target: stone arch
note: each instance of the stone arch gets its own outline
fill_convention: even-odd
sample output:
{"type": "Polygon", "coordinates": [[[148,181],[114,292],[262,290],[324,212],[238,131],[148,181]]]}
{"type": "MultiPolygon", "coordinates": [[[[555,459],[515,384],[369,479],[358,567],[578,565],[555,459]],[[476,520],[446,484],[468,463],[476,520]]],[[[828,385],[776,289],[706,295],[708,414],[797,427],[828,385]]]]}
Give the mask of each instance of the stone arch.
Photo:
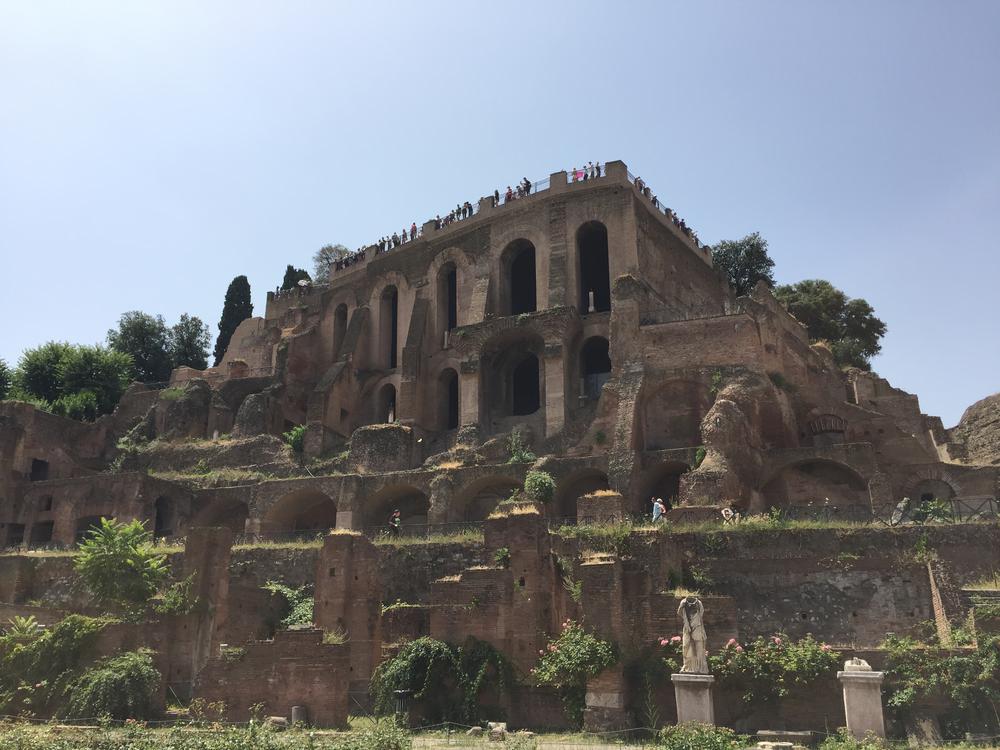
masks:
{"type": "Polygon", "coordinates": [[[711,406],[713,400],[707,385],[693,380],[671,380],[659,385],[642,398],[640,407],[641,447],[644,451],[694,447],[701,444],[701,422],[711,406]]]}
{"type": "Polygon", "coordinates": [[[327,495],[319,491],[311,489],[302,489],[286,494],[267,509],[262,519],[261,529],[268,532],[324,531],[335,527],[337,510],[335,502],[327,495]]]}
{"type": "Polygon", "coordinates": [[[235,498],[221,498],[210,503],[196,513],[189,523],[189,528],[200,527],[223,527],[231,529],[235,534],[243,533],[249,516],[249,507],[245,501],[235,498]]]}
{"type": "Polygon", "coordinates": [[[501,315],[514,315],[536,311],[538,296],[536,253],[535,245],[529,240],[521,238],[508,243],[501,256],[501,315]]]}
{"type": "Polygon", "coordinates": [[[952,484],[940,478],[925,478],[910,485],[904,495],[909,498],[912,504],[938,500],[950,503],[958,494],[952,484]]]}
{"type": "Polygon", "coordinates": [[[668,510],[678,505],[681,477],[690,470],[690,466],[682,461],[664,461],[654,464],[639,475],[631,505],[630,512],[651,517],[652,503],[652,497],[662,498],[668,510]]]}
{"type": "Polygon", "coordinates": [[[581,346],[579,368],[581,384],[580,392],[588,400],[594,401],[599,399],[603,385],[611,376],[611,366],[609,340],[602,336],[593,336],[586,339],[581,346]]]}
{"type": "Polygon", "coordinates": [[[454,497],[449,510],[448,518],[454,521],[479,522],[484,521],[500,502],[508,498],[516,490],[521,488],[522,483],[511,477],[507,476],[492,475],[478,479],[463,487],[454,497]]]}
{"type": "Polygon", "coordinates": [[[611,311],[610,274],[607,226],[598,221],[588,221],[577,229],[576,236],[579,288],[579,312],[584,315],[590,312],[602,312],[611,311]],[[589,299],[593,294],[593,310],[589,299]]]}
{"type": "Polygon", "coordinates": [[[571,473],[561,478],[557,482],[555,495],[551,504],[551,517],[575,521],[577,517],[577,503],[580,497],[595,491],[609,489],[609,481],[606,472],[596,468],[588,467],[571,473]]]}
{"type": "Polygon", "coordinates": [[[385,487],[362,501],[364,506],[362,512],[365,527],[376,529],[386,526],[391,513],[398,508],[401,512],[402,524],[404,533],[408,527],[422,530],[426,528],[430,504],[429,497],[422,489],[410,484],[394,484],[385,487]]]}
{"type": "Polygon", "coordinates": [[[867,482],[855,469],[845,464],[825,459],[804,459],[784,465],[762,484],[761,492],[764,508],[787,508],[808,506],[819,507],[826,506],[841,507],[870,505],[870,495],[867,482]]]}
{"type": "Polygon", "coordinates": [[[543,339],[537,334],[515,330],[491,340],[484,348],[482,356],[481,383],[482,412],[487,422],[511,418],[526,417],[543,413],[545,401],[542,369],[543,339]]]}

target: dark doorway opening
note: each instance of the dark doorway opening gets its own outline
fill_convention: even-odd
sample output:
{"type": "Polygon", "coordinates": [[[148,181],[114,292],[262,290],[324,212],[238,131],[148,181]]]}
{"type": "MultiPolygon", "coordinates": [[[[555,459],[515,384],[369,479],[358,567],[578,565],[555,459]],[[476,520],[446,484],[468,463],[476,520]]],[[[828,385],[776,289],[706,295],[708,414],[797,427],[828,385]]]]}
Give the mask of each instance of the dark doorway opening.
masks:
{"type": "Polygon", "coordinates": [[[390,369],[397,368],[398,330],[398,293],[395,286],[390,286],[383,291],[381,299],[380,312],[381,342],[386,366],[390,369]]]}
{"type": "Polygon", "coordinates": [[[378,399],[378,412],[376,416],[377,422],[384,423],[390,423],[396,421],[397,417],[396,412],[396,388],[391,384],[386,384],[380,389],[378,399]]]}
{"type": "Polygon", "coordinates": [[[339,356],[346,332],[347,326],[347,315],[348,313],[346,304],[341,304],[336,309],[334,319],[333,352],[333,359],[336,360],[339,356]]]}
{"type": "Polygon", "coordinates": [[[452,264],[448,264],[443,270],[441,284],[441,289],[445,302],[442,318],[445,325],[445,330],[451,330],[457,326],[457,272],[456,267],[452,264]]]}
{"type": "Polygon", "coordinates": [[[534,354],[529,354],[515,367],[512,373],[512,415],[530,415],[538,410],[540,405],[539,386],[539,360],[534,354]]]}
{"type": "Polygon", "coordinates": [[[162,537],[174,535],[174,517],[173,504],[171,500],[165,497],[160,497],[155,501],[154,508],[154,537],[162,537]]]}
{"type": "Polygon", "coordinates": [[[38,459],[32,459],[30,474],[30,481],[44,481],[48,479],[49,469],[49,463],[46,461],[38,459]]]}
{"type": "Polygon", "coordinates": [[[441,416],[441,423],[445,429],[456,429],[459,425],[459,389],[458,376],[455,370],[448,368],[443,371],[440,378],[439,392],[441,416]]]}
{"type": "Polygon", "coordinates": [[[580,313],[585,314],[591,311],[590,296],[593,292],[593,312],[602,312],[611,310],[609,258],[607,228],[599,222],[588,222],[578,230],[577,238],[580,272],[580,313]]]}
{"type": "Polygon", "coordinates": [[[37,522],[31,526],[30,540],[32,544],[42,544],[51,542],[53,536],[54,522],[49,521],[37,522]]]}
{"type": "Polygon", "coordinates": [[[599,399],[603,385],[610,378],[611,370],[611,365],[608,340],[602,337],[592,337],[585,342],[581,351],[581,370],[583,385],[582,391],[588,400],[595,400],[599,399]]]}
{"type": "Polygon", "coordinates": [[[536,287],[535,249],[530,242],[520,241],[521,245],[514,250],[510,265],[510,314],[514,315],[519,314],[533,312],[537,310],[536,287]]]}

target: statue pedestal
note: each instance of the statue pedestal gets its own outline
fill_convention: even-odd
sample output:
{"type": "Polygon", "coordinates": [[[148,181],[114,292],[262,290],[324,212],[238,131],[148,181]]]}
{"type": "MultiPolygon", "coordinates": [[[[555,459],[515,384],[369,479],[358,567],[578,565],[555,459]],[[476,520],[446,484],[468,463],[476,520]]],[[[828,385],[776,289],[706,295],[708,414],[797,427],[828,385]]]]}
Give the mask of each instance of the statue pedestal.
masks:
{"type": "Polygon", "coordinates": [[[714,682],[714,676],[710,674],[682,673],[671,674],[671,680],[674,685],[677,710],[677,720],[678,724],[693,722],[714,726],[714,708],[711,689],[714,682]]]}
{"type": "Polygon", "coordinates": [[[870,667],[866,670],[847,670],[838,672],[837,676],[843,687],[845,712],[848,731],[856,738],[862,739],[869,732],[880,738],[885,738],[884,717],[881,696],[881,687],[884,677],[884,672],[871,671],[870,667]]]}

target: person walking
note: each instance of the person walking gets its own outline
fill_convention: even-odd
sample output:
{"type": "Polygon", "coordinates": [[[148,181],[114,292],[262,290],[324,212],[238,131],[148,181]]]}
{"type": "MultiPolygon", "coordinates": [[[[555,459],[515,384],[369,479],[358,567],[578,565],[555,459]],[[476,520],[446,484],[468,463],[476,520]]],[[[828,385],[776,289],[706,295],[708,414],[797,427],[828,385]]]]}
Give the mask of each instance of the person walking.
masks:
{"type": "Polygon", "coordinates": [[[401,512],[396,508],[390,516],[388,523],[389,531],[393,538],[397,538],[400,536],[401,522],[401,512]]]}

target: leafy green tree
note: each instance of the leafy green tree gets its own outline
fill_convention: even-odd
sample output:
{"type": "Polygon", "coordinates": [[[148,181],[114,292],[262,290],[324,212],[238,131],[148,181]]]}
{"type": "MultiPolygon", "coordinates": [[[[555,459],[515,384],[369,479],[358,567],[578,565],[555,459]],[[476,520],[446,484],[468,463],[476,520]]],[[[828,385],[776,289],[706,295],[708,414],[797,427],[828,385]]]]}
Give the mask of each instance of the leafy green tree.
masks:
{"type": "Polygon", "coordinates": [[[886,324],[875,316],[873,309],[865,299],[851,298],[825,280],[814,279],[777,287],[774,294],[796,318],[805,325],[812,340],[829,342],[835,361],[842,366],[853,366],[868,370],[870,366],[870,359],[881,351],[880,341],[887,331],[886,324]]]}
{"type": "Polygon", "coordinates": [[[118,720],[151,718],[155,712],[157,690],[161,677],[152,660],[153,650],[139,649],[104,658],[86,670],[70,684],[67,690],[68,702],[61,714],[66,718],[79,720],[105,716],[118,720]]]}
{"type": "Polygon", "coordinates": [[[59,367],[66,353],[72,348],[69,343],[51,341],[23,352],[14,375],[14,389],[18,394],[50,402],[54,401],[62,395],[62,378],[59,367]]]}
{"type": "Polygon", "coordinates": [[[130,311],[121,315],[117,329],[110,329],[107,334],[108,345],[116,351],[131,355],[134,363],[136,378],[143,382],[157,382],[169,379],[172,367],[171,357],[169,349],[169,333],[163,317],[159,315],[154,316],[140,311],[130,311]]]}
{"type": "Polygon", "coordinates": [[[168,345],[173,367],[185,366],[200,370],[206,369],[208,365],[208,348],[212,342],[209,328],[200,318],[183,313],[176,324],[169,329],[168,345]]]}
{"type": "Polygon", "coordinates": [[[772,270],[775,264],[769,255],[767,242],[759,233],[755,232],[738,240],[732,241],[728,240],[717,243],[712,250],[713,265],[724,270],[738,296],[747,296],[758,282],[762,280],[773,288],[775,282],[772,270]]]}
{"type": "Polygon", "coordinates": [[[80,545],[74,566],[86,585],[99,601],[119,607],[125,611],[137,611],[150,600],[166,577],[168,572],[165,556],[154,551],[151,545],[152,535],[140,521],[120,522],[113,519],[102,518],[99,526],[94,526],[80,545]]]}
{"type": "Polygon", "coordinates": [[[234,332],[241,322],[252,315],[253,310],[250,285],[246,276],[242,275],[234,278],[227,289],[221,318],[218,326],[219,332],[214,351],[214,366],[219,365],[225,353],[234,332]]]}
{"type": "Polygon", "coordinates": [[[6,362],[2,359],[0,359],[0,400],[6,398],[11,387],[13,375],[6,362]]]}
{"type": "Polygon", "coordinates": [[[99,346],[76,345],[67,349],[59,365],[59,372],[62,382],[63,396],[89,391],[96,397],[99,414],[105,414],[112,412],[131,381],[133,376],[133,364],[131,355],[99,346]]]}
{"type": "Polygon", "coordinates": [[[281,287],[282,290],[288,290],[298,286],[298,282],[302,280],[311,281],[311,275],[304,269],[299,269],[290,264],[286,268],[281,287]]]}
{"type": "Polygon", "coordinates": [[[338,244],[336,245],[328,244],[319,249],[313,256],[314,269],[313,278],[314,282],[318,284],[328,283],[330,274],[330,265],[336,261],[348,255],[349,251],[345,246],[338,244]]]}

